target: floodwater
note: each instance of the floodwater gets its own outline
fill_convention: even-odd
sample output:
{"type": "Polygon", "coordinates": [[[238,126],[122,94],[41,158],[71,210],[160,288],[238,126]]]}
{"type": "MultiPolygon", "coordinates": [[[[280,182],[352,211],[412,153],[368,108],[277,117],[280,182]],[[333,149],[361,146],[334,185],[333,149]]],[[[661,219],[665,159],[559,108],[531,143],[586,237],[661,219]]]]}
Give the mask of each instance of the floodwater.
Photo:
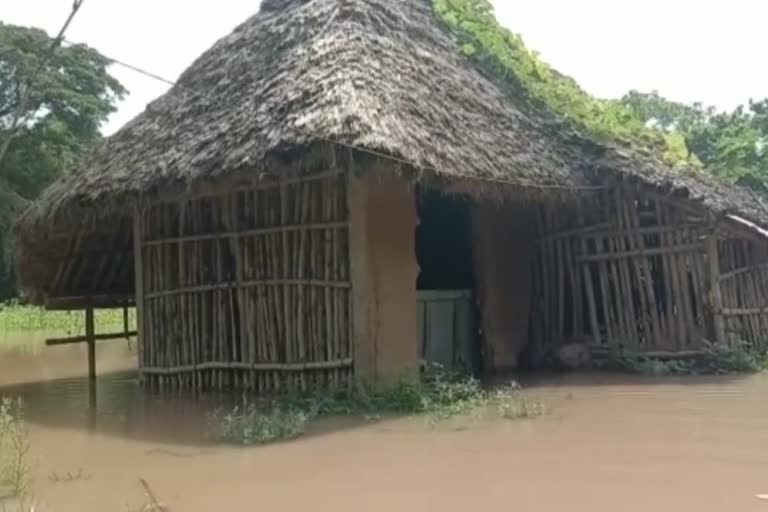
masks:
{"type": "Polygon", "coordinates": [[[756,496],[768,493],[768,376],[745,377],[668,379],[597,375],[561,375],[528,380],[526,394],[546,405],[548,413],[537,419],[482,423],[462,422],[430,427],[420,418],[322,424],[304,438],[288,443],[250,448],[211,446],[206,437],[206,412],[216,404],[214,399],[199,401],[179,396],[146,396],[133,378],[134,355],[124,342],[109,342],[98,347],[99,387],[97,411],[89,413],[84,347],[49,348],[37,355],[0,352],[0,394],[23,396],[30,429],[38,510],[57,512],[122,511],[138,510],[148,501],[139,479],[146,481],[159,501],[173,512],[246,511],[451,511],[520,509],[534,511],[768,511],[768,502],[756,496]]]}

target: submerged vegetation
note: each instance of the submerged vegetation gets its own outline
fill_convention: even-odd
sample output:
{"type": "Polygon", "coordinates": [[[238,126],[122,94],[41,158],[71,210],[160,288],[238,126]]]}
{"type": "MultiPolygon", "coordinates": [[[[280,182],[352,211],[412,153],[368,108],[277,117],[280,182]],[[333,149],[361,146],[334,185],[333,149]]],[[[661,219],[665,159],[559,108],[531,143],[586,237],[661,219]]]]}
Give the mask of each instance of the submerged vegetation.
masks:
{"type": "Polygon", "coordinates": [[[768,354],[757,351],[747,345],[739,345],[730,347],[710,347],[700,354],[693,357],[663,360],[649,357],[643,354],[629,352],[609,354],[608,357],[598,363],[598,367],[607,370],[656,376],[709,375],[719,375],[741,373],[755,373],[768,369],[768,354]]]}
{"type": "Polygon", "coordinates": [[[485,390],[475,378],[446,371],[438,367],[429,367],[421,381],[401,380],[390,386],[375,388],[361,384],[348,388],[289,394],[267,402],[247,402],[228,412],[219,411],[211,416],[213,435],[218,442],[249,445],[292,439],[303,434],[312,420],[330,416],[357,416],[369,418],[385,415],[424,414],[433,422],[453,417],[479,414],[494,418],[514,419],[536,417],[543,413],[542,406],[525,398],[516,383],[500,389],[485,390]]]}

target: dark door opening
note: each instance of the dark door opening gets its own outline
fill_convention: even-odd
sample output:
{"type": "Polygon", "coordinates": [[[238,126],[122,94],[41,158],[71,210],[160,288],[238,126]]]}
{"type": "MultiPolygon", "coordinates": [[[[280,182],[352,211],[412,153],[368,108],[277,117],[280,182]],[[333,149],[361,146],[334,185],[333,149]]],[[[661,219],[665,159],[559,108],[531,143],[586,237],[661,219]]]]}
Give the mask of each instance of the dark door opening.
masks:
{"type": "Polygon", "coordinates": [[[420,221],[416,231],[416,256],[420,271],[417,279],[419,328],[422,358],[429,362],[474,373],[480,370],[480,350],[477,338],[476,318],[473,294],[475,286],[474,268],[473,264],[471,202],[464,198],[444,195],[435,190],[418,188],[417,193],[417,210],[420,221]]]}

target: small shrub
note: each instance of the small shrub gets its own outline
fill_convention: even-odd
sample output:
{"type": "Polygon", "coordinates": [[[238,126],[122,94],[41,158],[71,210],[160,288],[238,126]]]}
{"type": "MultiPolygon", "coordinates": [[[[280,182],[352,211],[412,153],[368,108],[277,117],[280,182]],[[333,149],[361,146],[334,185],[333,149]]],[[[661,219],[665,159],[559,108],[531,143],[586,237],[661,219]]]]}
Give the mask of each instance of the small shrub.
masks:
{"type": "Polygon", "coordinates": [[[710,347],[698,360],[698,366],[706,373],[718,374],[733,373],[755,373],[763,370],[768,367],[768,358],[764,352],[759,352],[746,343],[728,347],[710,347]]]}
{"type": "Polygon", "coordinates": [[[724,347],[710,345],[701,354],[684,359],[664,360],[649,357],[639,353],[626,352],[619,354],[611,354],[603,361],[598,364],[599,368],[630,373],[657,376],[704,375],[718,375],[736,373],[754,373],[766,369],[768,361],[766,354],[758,351],[745,343],[732,346],[724,347]]]}
{"type": "Polygon", "coordinates": [[[250,445],[294,438],[304,433],[309,423],[317,417],[351,415],[369,418],[390,414],[426,414],[431,422],[478,412],[501,418],[529,418],[542,414],[541,406],[527,401],[516,384],[490,391],[483,388],[478,380],[455,372],[448,372],[437,366],[430,366],[425,370],[422,380],[402,379],[389,386],[377,387],[361,384],[346,388],[317,390],[306,393],[292,393],[269,402],[244,404],[225,414],[220,411],[212,416],[214,438],[221,442],[250,445]]]}
{"type": "Polygon", "coordinates": [[[310,413],[294,409],[284,409],[277,407],[267,410],[261,408],[254,404],[246,404],[225,414],[216,414],[211,418],[214,426],[214,439],[220,442],[245,445],[262,444],[282,440],[292,439],[304,433],[310,418],[310,413]]]}
{"type": "Polygon", "coordinates": [[[20,497],[24,495],[30,486],[30,475],[31,469],[29,465],[28,458],[30,447],[27,428],[23,418],[23,409],[21,400],[16,400],[9,398],[0,398],[0,498],[7,497],[20,497]]]}

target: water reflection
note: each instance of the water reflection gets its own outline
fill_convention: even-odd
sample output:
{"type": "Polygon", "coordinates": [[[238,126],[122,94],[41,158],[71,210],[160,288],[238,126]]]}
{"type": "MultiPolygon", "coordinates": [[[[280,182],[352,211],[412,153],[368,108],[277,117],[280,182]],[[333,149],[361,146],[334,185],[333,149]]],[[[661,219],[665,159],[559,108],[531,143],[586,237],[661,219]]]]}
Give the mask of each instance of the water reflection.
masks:
{"type": "Polygon", "coordinates": [[[358,511],[433,510],[462,512],[480,507],[492,509],[569,510],[578,512],[670,510],[675,511],[768,510],[754,495],[768,493],[768,377],[650,378],[578,374],[523,376],[528,393],[545,404],[549,414],[534,420],[473,424],[461,429],[433,428],[416,420],[330,423],[296,442],[249,449],[209,445],[205,413],[233,397],[146,394],[135,377],[135,353],[120,342],[98,346],[97,367],[102,371],[97,382],[97,408],[89,409],[85,350],[48,349],[36,355],[0,352],[0,395],[18,395],[25,399],[35,460],[37,494],[53,512],[139,509],[145,497],[137,479],[146,479],[167,507],[185,512],[269,510],[358,511]],[[80,470],[90,478],[68,483],[51,481],[50,474],[77,474],[80,470]]]}

